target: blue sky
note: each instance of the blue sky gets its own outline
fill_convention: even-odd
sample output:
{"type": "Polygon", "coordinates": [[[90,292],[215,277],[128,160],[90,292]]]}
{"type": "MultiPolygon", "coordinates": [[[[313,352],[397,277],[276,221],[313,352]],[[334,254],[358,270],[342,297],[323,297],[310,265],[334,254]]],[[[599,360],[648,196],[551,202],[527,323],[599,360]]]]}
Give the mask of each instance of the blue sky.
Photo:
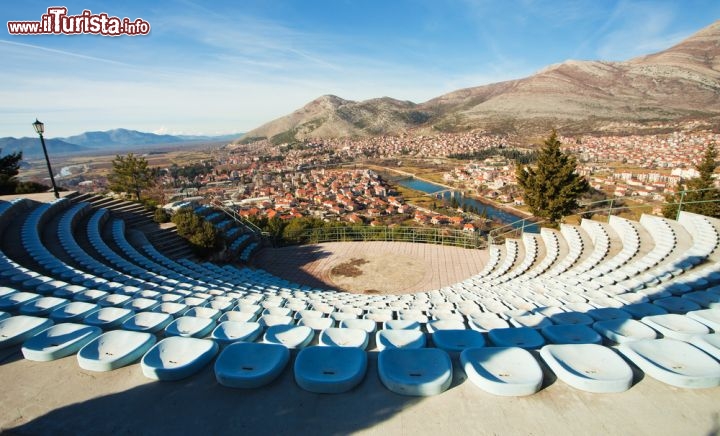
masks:
{"type": "Polygon", "coordinates": [[[46,124],[46,137],[66,136],[88,131],[122,127],[144,131],[177,134],[221,134],[246,131],[287,113],[326,93],[354,100],[387,96],[419,103],[452,90],[527,76],[548,65],[570,59],[619,61],[665,49],[720,18],[719,0],[652,1],[594,0],[559,1],[543,0],[341,0],[137,1],[110,2],[86,1],[50,2],[28,0],[4,2],[0,15],[4,28],[0,33],[0,136],[33,136],[31,124],[36,117],[46,124]],[[122,18],[142,18],[150,23],[152,30],[147,36],[104,37],[97,35],[10,35],[5,26],[6,21],[38,20],[49,6],[66,6],[70,15],[79,14],[85,9],[122,18]]]}

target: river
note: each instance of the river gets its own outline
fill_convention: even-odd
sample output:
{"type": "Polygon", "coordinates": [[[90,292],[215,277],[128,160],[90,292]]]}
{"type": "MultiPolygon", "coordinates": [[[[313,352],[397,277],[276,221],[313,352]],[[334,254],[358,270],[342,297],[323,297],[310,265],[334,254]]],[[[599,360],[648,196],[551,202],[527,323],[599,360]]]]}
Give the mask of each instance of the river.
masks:
{"type": "MultiPolygon", "coordinates": [[[[481,211],[485,210],[488,218],[502,222],[504,224],[513,224],[513,227],[519,228],[523,227],[522,216],[518,216],[495,207],[489,204],[481,202],[473,198],[464,196],[460,192],[453,190],[452,192],[445,187],[434,183],[414,178],[407,178],[396,182],[397,184],[407,188],[431,194],[442,191],[441,197],[448,200],[454,197],[461,206],[465,205],[474,207],[481,211]]],[[[535,232],[539,231],[536,225],[525,223],[525,231],[535,232]]]]}

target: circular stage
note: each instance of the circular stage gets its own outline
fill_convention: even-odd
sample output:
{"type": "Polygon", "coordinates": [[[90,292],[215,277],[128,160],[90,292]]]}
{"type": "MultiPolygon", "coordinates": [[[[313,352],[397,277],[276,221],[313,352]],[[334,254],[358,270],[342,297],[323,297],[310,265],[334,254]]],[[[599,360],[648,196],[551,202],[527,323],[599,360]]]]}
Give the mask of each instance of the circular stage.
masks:
{"type": "Polygon", "coordinates": [[[256,256],[254,265],[278,276],[297,283],[319,288],[330,288],[354,293],[377,294],[401,294],[434,290],[460,282],[480,272],[488,260],[487,250],[468,249],[429,244],[375,241],[371,242],[338,242],[309,245],[264,249],[256,256]]]}

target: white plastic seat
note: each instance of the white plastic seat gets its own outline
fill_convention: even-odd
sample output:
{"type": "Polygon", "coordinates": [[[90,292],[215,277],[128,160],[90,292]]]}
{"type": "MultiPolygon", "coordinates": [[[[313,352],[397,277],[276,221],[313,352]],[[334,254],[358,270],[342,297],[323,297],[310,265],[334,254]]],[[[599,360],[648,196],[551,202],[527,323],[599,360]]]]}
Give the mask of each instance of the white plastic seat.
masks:
{"type": "Polygon", "coordinates": [[[662,308],[651,303],[635,303],[626,306],[621,309],[631,314],[634,319],[641,319],[647,316],[660,315],[668,313],[666,310],[662,308]]]}
{"type": "Polygon", "coordinates": [[[81,324],[69,323],[64,323],[55,325],[44,330],[25,341],[21,350],[25,359],[36,361],[50,361],[71,355],[77,352],[85,345],[97,337],[102,333],[102,329],[98,327],[89,326],[81,324]]]}
{"type": "Polygon", "coordinates": [[[109,294],[104,297],[98,300],[97,299],[97,304],[103,307],[119,307],[126,303],[132,297],[126,295],[118,294],[109,294]]]}
{"type": "Polygon", "coordinates": [[[383,322],[383,329],[388,330],[420,330],[422,326],[418,322],[410,320],[391,320],[383,322]]]}
{"type": "Polygon", "coordinates": [[[141,361],[142,372],[147,378],[166,381],[178,380],[189,377],[199,371],[213,359],[218,352],[219,346],[214,341],[187,337],[174,336],[163,339],[147,351],[141,361]]]}
{"type": "Polygon", "coordinates": [[[341,347],[354,347],[364,349],[367,347],[369,336],[365,330],[348,328],[328,328],[321,331],[319,338],[319,345],[341,347]]]}
{"type": "Polygon", "coordinates": [[[282,345],[265,343],[236,342],[229,345],[222,351],[215,362],[214,369],[217,382],[224,386],[235,388],[257,388],[265,385],[273,381],[280,375],[290,359],[290,353],[288,348],[282,345]]]}
{"type": "Polygon", "coordinates": [[[165,313],[151,312],[141,312],[136,314],[122,323],[122,328],[126,330],[155,333],[165,328],[174,318],[170,315],[165,313]]]}
{"type": "Polygon", "coordinates": [[[307,318],[321,318],[325,315],[322,311],[304,309],[296,312],[295,313],[295,317],[296,319],[307,318]]]}
{"type": "Polygon", "coordinates": [[[94,339],[81,348],[77,356],[78,362],[81,368],[93,371],[110,371],[127,365],[141,358],[156,342],[156,337],[152,334],[144,332],[136,332],[124,330],[114,330],[105,333],[94,339]]]}
{"type": "Polygon", "coordinates": [[[310,327],[304,326],[299,326],[283,324],[279,324],[268,327],[262,340],[267,343],[271,343],[283,345],[289,348],[302,348],[308,345],[311,341],[314,335],[314,331],[310,327]]]}
{"type": "Polygon", "coordinates": [[[182,303],[185,304],[190,307],[201,307],[205,306],[208,302],[208,298],[202,298],[195,296],[190,296],[192,297],[187,297],[182,300],[182,303]]]}
{"type": "Polygon", "coordinates": [[[380,312],[382,313],[377,313],[369,312],[371,313],[366,313],[363,317],[364,319],[371,320],[378,323],[383,323],[388,321],[392,321],[394,319],[392,313],[388,313],[380,312]]]}
{"type": "Polygon", "coordinates": [[[460,355],[460,362],[469,380],[478,387],[494,395],[507,396],[523,396],[530,395],[538,391],[542,385],[543,377],[542,369],[531,353],[524,349],[517,347],[489,347],[485,348],[473,348],[465,349],[460,355]]]}
{"type": "Polygon", "coordinates": [[[700,305],[705,308],[716,309],[720,309],[720,295],[711,292],[703,291],[698,291],[685,294],[681,297],[700,305]]]}
{"type": "Polygon", "coordinates": [[[697,335],[702,335],[710,333],[709,328],[705,325],[686,316],[677,314],[664,314],[644,317],[641,321],[655,330],[661,333],[665,337],[680,340],[688,340],[697,335]]]}
{"type": "Polygon", "coordinates": [[[634,363],[646,374],[664,383],[681,388],[701,388],[714,387],[720,385],[720,363],[699,349],[687,343],[671,339],[651,339],[631,342],[620,345],[619,351],[634,363]]]}
{"type": "Polygon", "coordinates": [[[307,326],[317,331],[321,331],[333,327],[334,323],[334,319],[329,317],[327,318],[304,317],[299,319],[297,325],[307,326]]]}
{"type": "Polygon", "coordinates": [[[10,293],[0,298],[0,310],[7,311],[14,311],[24,304],[26,304],[38,299],[42,296],[39,294],[28,292],[13,292],[15,293],[10,293]]]}
{"type": "Polygon", "coordinates": [[[707,326],[716,332],[720,332],[720,309],[702,309],[704,310],[699,310],[688,312],[686,316],[707,326]]]}
{"type": "Polygon", "coordinates": [[[593,324],[593,329],[611,341],[619,344],[644,339],[655,339],[657,335],[656,331],[651,328],[647,325],[639,321],[632,319],[615,319],[613,320],[599,321],[593,324]]]}
{"type": "Polygon", "coordinates": [[[240,341],[247,342],[253,342],[262,332],[262,328],[258,322],[248,322],[226,321],[219,324],[213,331],[211,335],[212,339],[216,340],[219,344],[224,345],[240,341]]]}
{"type": "Polygon", "coordinates": [[[470,328],[479,332],[487,332],[493,329],[502,328],[508,328],[510,327],[509,323],[505,320],[498,317],[484,317],[480,318],[476,317],[471,317],[468,322],[470,328]]]}
{"type": "Polygon", "coordinates": [[[387,389],[398,394],[414,396],[427,396],[434,395],[444,392],[451,385],[453,373],[451,359],[445,351],[435,348],[418,348],[414,349],[402,348],[392,348],[381,351],[378,356],[378,372],[380,380],[387,389]]]}
{"type": "Polygon", "coordinates": [[[330,318],[337,322],[337,323],[341,323],[342,321],[347,320],[358,319],[358,315],[357,315],[353,313],[342,311],[337,311],[330,314],[330,318]]]}
{"type": "MultiPolygon", "coordinates": [[[[299,352],[294,365],[295,380],[300,387],[308,391],[316,393],[341,393],[349,391],[360,383],[364,379],[367,368],[367,354],[362,348],[348,347],[310,347],[303,349],[299,352]]],[[[362,330],[355,330],[362,333],[367,336],[366,332],[362,330]]]]}
{"type": "Polygon", "coordinates": [[[543,327],[541,331],[543,336],[548,339],[549,342],[555,344],[602,344],[602,337],[594,330],[588,326],[576,324],[566,324],[564,325],[552,325],[543,327]]]}
{"type": "Polygon", "coordinates": [[[137,297],[129,300],[123,305],[123,307],[131,309],[134,311],[150,311],[160,304],[157,300],[152,299],[148,298],[137,297]]]}
{"type": "Polygon", "coordinates": [[[693,337],[690,341],[691,344],[702,350],[720,362],[720,333],[711,333],[713,334],[701,335],[693,337]]]}
{"type": "Polygon", "coordinates": [[[102,308],[98,304],[83,302],[72,302],[70,303],[59,307],[50,312],[48,316],[56,322],[80,322],[88,315],[102,308]]]}
{"type": "Polygon", "coordinates": [[[610,349],[597,344],[564,344],[562,345],[546,345],[540,351],[540,355],[557,377],[576,389],[597,393],[609,393],[626,391],[632,385],[633,373],[629,365],[618,355],[610,349]]]}
{"type": "Polygon", "coordinates": [[[351,319],[347,319],[340,322],[339,326],[345,328],[356,328],[364,330],[370,334],[374,334],[377,330],[377,324],[375,321],[367,319],[360,319],[355,318],[351,319]]]}
{"type": "Polygon", "coordinates": [[[42,298],[34,299],[21,305],[18,311],[20,314],[34,316],[47,316],[51,311],[70,303],[70,301],[66,299],[55,297],[40,297],[42,298]]]}
{"type": "MultiPolygon", "coordinates": [[[[288,316],[292,316],[293,314],[292,310],[288,308],[284,307],[279,307],[269,306],[262,311],[262,315],[288,316]]],[[[318,313],[322,314],[322,312],[318,313]]]]}
{"type": "Polygon", "coordinates": [[[419,330],[381,330],[376,333],[376,346],[379,351],[391,348],[423,348],[426,344],[426,338],[423,332],[419,330]]]}
{"type": "Polygon", "coordinates": [[[220,311],[222,313],[226,312],[232,309],[233,305],[232,299],[230,300],[218,299],[222,297],[216,297],[208,303],[208,308],[220,311]]]}
{"type": "Polygon", "coordinates": [[[251,313],[259,317],[263,310],[262,306],[257,305],[248,303],[240,303],[231,310],[241,312],[247,313],[251,313]]]}
{"type": "Polygon", "coordinates": [[[192,307],[186,312],[185,312],[184,316],[190,316],[194,317],[211,319],[216,322],[223,313],[219,310],[214,308],[208,307],[203,307],[195,306],[197,307],[192,307]]]}
{"type": "Polygon", "coordinates": [[[601,321],[613,319],[628,319],[633,318],[631,314],[621,309],[609,307],[603,307],[589,310],[585,313],[592,317],[596,321],[601,321]]]}
{"type": "Polygon", "coordinates": [[[96,326],[103,328],[105,330],[113,329],[120,326],[123,322],[132,317],[134,313],[131,309],[111,307],[104,307],[87,315],[83,320],[84,324],[96,326]]]}
{"type": "Polygon", "coordinates": [[[175,303],[180,301],[183,297],[182,295],[175,293],[165,293],[167,294],[162,294],[158,297],[158,301],[162,303],[175,303]]]}
{"type": "Polygon", "coordinates": [[[498,347],[518,347],[526,349],[534,349],[542,347],[545,343],[544,339],[537,330],[527,327],[516,327],[514,328],[509,328],[495,329],[488,331],[488,337],[493,344],[498,347]]]}
{"type": "Polygon", "coordinates": [[[62,298],[73,299],[78,294],[87,290],[87,288],[83,286],[71,284],[58,289],[54,291],[52,295],[58,297],[62,298]]]}
{"type": "Polygon", "coordinates": [[[216,322],[209,318],[202,318],[186,316],[182,316],[172,321],[165,329],[165,334],[168,336],[178,336],[200,338],[207,336],[216,326],[216,322]]]}
{"type": "Polygon", "coordinates": [[[287,325],[285,326],[293,325],[293,318],[289,316],[275,315],[262,315],[259,319],[259,323],[264,327],[270,327],[280,325],[287,325]]]}
{"type": "Polygon", "coordinates": [[[457,353],[469,348],[477,348],[485,346],[484,336],[478,331],[466,329],[459,329],[455,330],[449,329],[442,329],[432,332],[432,340],[435,347],[442,349],[449,353],[457,353]]]}
{"type": "Polygon", "coordinates": [[[550,318],[553,323],[557,325],[591,325],[595,322],[593,318],[588,315],[584,313],[574,312],[565,312],[552,315],[550,318]]]}
{"type": "Polygon", "coordinates": [[[551,319],[540,314],[530,314],[526,315],[523,315],[510,318],[510,323],[517,327],[527,327],[537,329],[541,329],[547,326],[553,325],[551,319]]]}
{"type": "Polygon", "coordinates": [[[445,319],[437,320],[431,321],[425,325],[429,333],[434,333],[440,330],[463,330],[466,328],[464,322],[456,319],[451,319],[449,320],[445,319]]]}
{"type": "Polygon", "coordinates": [[[686,298],[676,297],[668,297],[655,300],[653,303],[654,304],[668,311],[669,313],[684,314],[690,311],[700,310],[702,306],[686,298]]]}
{"type": "Polygon", "coordinates": [[[228,321],[237,322],[255,322],[257,319],[257,315],[247,312],[229,311],[222,314],[218,320],[218,322],[224,322],[228,321]]]}
{"type": "Polygon", "coordinates": [[[189,306],[182,303],[172,302],[162,302],[152,310],[154,312],[165,313],[177,318],[184,315],[189,309],[189,306]]]}
{"type": "Polygon", "coordinates": [[[23,315],[17,315],[0,321],[0,349],[10,347],[21,343],[53,325],[53,321],[46,318],[23,315]]]}

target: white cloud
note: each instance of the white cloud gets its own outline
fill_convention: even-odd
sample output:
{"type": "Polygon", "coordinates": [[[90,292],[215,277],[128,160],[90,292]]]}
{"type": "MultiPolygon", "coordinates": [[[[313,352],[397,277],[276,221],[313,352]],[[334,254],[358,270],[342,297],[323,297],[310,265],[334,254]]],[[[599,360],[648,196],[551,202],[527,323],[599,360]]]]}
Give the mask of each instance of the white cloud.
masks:
{"type": "Polygon", "coordinates": [[[4,44],[10,46],[18,47],[22,49],[28,49],[50,53],[55,55],[59,55],[66,58],[69,57],[105,63],[114,65],[125,66],[131,66],[128,64],[111,59],[86,55],[69,51],[50,48],[32,44],[22,43],[16,41],[0,40],[0,44],[4,44]]]}

